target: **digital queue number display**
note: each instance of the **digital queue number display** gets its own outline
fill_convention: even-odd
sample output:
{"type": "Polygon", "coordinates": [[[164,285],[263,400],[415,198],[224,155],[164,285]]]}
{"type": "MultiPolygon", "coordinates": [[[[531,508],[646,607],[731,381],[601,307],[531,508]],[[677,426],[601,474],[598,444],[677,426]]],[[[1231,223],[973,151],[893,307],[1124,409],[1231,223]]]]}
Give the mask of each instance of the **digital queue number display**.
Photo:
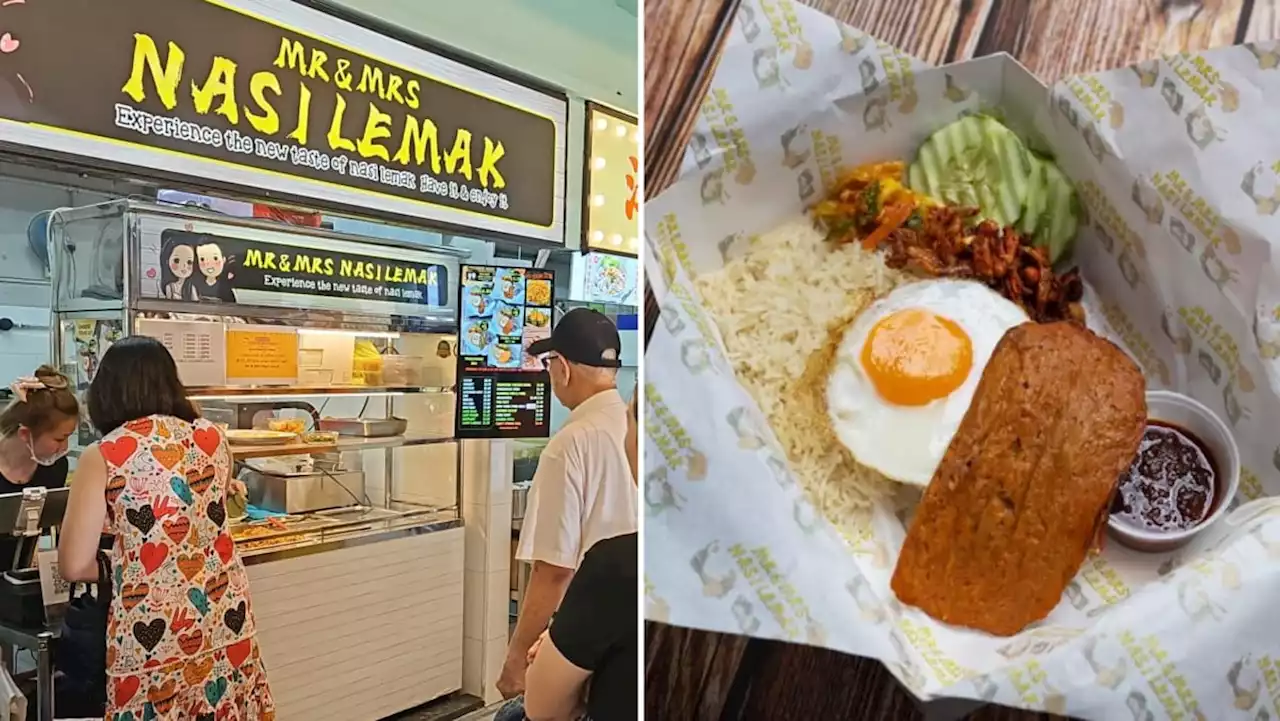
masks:
{"type": "Polygon", "coordinates": [[[550,379],[540,360],[527,352],[529,344],[550,336],[554,303],[554,274],[551,270],[497,266],[463,265],[461,271],[459,314],[456,433],[457,438],[544,438],[550,435],[551,396],[550,379]]]}

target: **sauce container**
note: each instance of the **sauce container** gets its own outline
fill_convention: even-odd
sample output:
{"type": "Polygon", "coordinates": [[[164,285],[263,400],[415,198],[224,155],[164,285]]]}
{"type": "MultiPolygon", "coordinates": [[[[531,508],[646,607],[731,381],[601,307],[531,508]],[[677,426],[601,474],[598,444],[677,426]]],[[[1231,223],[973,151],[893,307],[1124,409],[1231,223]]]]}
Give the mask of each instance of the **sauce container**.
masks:
{"type": "Polygon", "coordinates": [[[1214,472],[1214,493],[1207,516],[1193,527],[1174,531],[1164,531],[1143,527],[1111,512],[1108,518],[1108,528],[1116,540],[1124,546],[1143,552],[1168,552],[1184,546],[1224,515],[1238,489],[1240,472],[1239,450],[1227,425],[1211,410],[1191,397],[1169,391],[1156,390],[1146,392],[1149,424],[1179,430],[1205,453],[1214,472]]]}

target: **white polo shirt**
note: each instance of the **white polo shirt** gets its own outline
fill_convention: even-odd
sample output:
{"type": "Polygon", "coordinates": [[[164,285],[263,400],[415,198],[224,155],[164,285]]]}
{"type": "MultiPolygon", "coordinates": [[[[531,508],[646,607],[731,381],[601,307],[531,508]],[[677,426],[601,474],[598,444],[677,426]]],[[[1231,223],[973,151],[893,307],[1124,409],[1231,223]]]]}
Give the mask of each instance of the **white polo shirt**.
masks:
{"type": "Polygon", "coordinates": [[[529,494],[516,559],[529,562],[538,561],[576,570],[583,556],[597,541],[636,532],[638,528],[637,490],[631,476],[624,445],[627,426],[627,405],[615,388],[594,395],[572,411],[566,424],[551,438],[540,457],[529,494]]]}

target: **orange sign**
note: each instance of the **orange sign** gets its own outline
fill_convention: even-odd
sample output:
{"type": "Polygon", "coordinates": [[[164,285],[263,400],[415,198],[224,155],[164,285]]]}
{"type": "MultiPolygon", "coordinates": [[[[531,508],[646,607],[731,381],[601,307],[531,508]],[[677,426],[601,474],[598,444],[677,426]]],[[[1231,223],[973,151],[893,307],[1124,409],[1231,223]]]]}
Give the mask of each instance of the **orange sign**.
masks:
{"type": "Polygon", "coordinates": [[[275,327],[249,326],[242,328],[227,328],[225,345],[227,380],[229,384],[260,385],[285,385],[296,384],[298,377],[298,353],[299,343],[297,333],[292,329],[280,329],[275,327]]]}

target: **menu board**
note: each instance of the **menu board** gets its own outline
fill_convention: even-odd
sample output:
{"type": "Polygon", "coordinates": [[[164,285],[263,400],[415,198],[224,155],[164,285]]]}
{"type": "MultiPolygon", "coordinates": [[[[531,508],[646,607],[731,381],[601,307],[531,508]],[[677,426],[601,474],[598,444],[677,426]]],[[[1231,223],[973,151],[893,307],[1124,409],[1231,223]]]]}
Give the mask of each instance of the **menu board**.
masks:
{"type": "Polygon", "coordinates": [[[460,325],[458,337],[458,400],[456,436],[460,438],[526,438],[547,437],[550,432],[551,379],[539,360],[526,350],[533,342],[550,336],[554,298],[554,274],[551,270],[494,266],[462,265],[459,297],[460,325]]]}
{"type": "Polygon", "coordinates": [[[225,349],[224,326],[222,322],[173,320],[165,319],[139,318],[136,325],[138,334],[158,339],[170,352],[178,368],[180,379],[185,386],[224,386],[227,380],[227,361],[225,349]]]}

